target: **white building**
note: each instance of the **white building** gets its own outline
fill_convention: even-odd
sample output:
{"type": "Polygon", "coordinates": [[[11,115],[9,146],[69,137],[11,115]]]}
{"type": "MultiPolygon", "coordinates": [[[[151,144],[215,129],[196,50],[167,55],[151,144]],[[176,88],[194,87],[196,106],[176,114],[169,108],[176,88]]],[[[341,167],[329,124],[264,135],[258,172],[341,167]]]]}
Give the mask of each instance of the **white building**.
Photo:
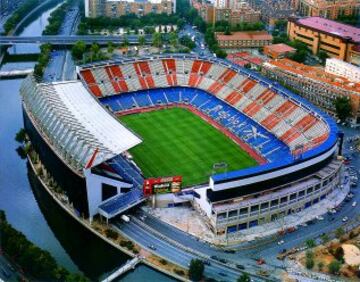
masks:
{"type": "Polygon", "coordinates": [[[334,58],[330,58],[326,60],[326,64],[325,71],[332,74],[344,77],[354,82],[360,82],[360,67],[351,64],[341,60],[334,58]]]}

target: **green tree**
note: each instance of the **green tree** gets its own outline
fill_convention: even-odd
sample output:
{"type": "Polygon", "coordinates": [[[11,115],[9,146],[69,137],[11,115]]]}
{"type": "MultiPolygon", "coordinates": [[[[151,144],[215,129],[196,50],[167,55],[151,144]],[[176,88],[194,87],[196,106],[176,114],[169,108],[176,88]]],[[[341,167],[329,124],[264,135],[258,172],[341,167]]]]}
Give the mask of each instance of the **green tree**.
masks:
{"type": "Polygon", "coordinates": [[[318,56],[321,61],[323,64],[325,63],[327,58],[329,58],[328,54],[325,52],[321,50],[318,52],[318,56]]]}
{"type": "Polygon", "coordinates": [[[319,271],[322,271],[324,266],[324,263],[321,261],[320,261],[317,266],[318,266],[319,271]]]}
{"type": "Polygon", "coordinates": [[[189,272],[189,278],[193,281],[199,281],[202,279],[204,271],[204,265],[202,261],[198,259],[192,259],[190,263],[189,272]]]}
{"type": "Polygon", "coordinates": [[[178,38],[176,33],[175,32],[171,32],[169,35],[169,42],[173,47],[177,47],[176,46],[178,42],[178,38]]]}
{"type": "Polygon", "coordinates": [[[321,235],[321,239],[323,244],[327,243],[329,240],[330,240],[328,235],[324,233],[324,234],[321,235]]]}
{"type": "Polygon", "coordinates": [[[217,49],[215,52],[215,53],[218,58],[226,58],[227,56],[227,54],[225,50],[221,49],[217,49]]]}
{"type": "Polygon", "coordinates": [[[144,46],[146,43],[145,37],[142,35],[140,37],[139,35],[138,41],[139,39],[139,44],[140,46],[144,46]]]}
{"type": "Polygon", "coordinates": [[[309,239],[305,241],[305,243],[308,248],[312,248],[316,246],[315,240],[311,239],[309,239]]]}
{"type": "Polygon", "coordinates": [[[345,234],[345,232],[343,228],[341,227],[337,228],[335,231],[335,235],[337,239],[338,237],[338,239],[345,234]]]}
{"type": "Polygon", "coordinates": [[[152,37],[152,45],[156,47],[160,48],[162,44],[162,41],[161,34],[157,32],[155,32],[152,37]]]}
{"type": "Polygon", "coordinates": [[[250,282],[251,280],[250,276],[246,273],[243,273],[237,280],[237,282],[250,282]]]}
{"type": "Polygon", "coordinates": [[[334,103],[336,110],[337,116],[342,122],[346,121],[346,119],[352,115],[352,109],[350,100],[348,97],[340,96],[342,97],[337,97],[334,102],[334,103]]]}
{"type": "Polygon", "coordinates": [[[340,246],[338,247],[337,247],[334,253],[334,257],[339,261],[343,262],[344,260],[344,251],[342,247],[340,246]]]}
{"type": "Polygon", "coordinates": [[[72,56],[77,60],[81,60],[83,56],[86,51],[86,46],[85,42],[81,41],[77,41],[73,46],[71,50],[72,56]]]}
{"type": "Polygon", "coordinates": [[[329,264],[328,265],[328,271],[332,274],[338,274],[341,267],[341,263],[339,261],[335,260],[334,260],[329,264]]]}
{"type": "Polygon", "coordinates": [[[305,263],[307,269],[311,269],[313,268],[315,263],[314,264],[314,259],[312,258],[307,257],[305,263]]]}
{"type": "Polygon", "coordinates": [[[123,38],[122,46],[126,48],[127,47],[128,47],[130,43],[129,42],[128,38],[126,34],[125,35],[124,33],[123,38]]]}
{"type": "Polygon", "coordinates": [[[111,54],[114,52],[115,48],[114,43],[110,41],[109,40],[107,47],[107,51],[110,55],[111,54]]]}

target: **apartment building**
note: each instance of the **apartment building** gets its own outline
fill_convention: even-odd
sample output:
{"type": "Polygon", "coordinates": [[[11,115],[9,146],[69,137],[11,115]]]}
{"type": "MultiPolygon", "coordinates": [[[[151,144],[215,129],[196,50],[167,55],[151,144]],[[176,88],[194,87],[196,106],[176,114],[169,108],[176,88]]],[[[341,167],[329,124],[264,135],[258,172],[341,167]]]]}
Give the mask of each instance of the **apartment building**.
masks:
{"type": "Polygon", "coordinates": [[[333,1],[325,0],[296,0],[296,8],[300,15],[305,16],[319,16],[321,17],[335,20],[340,16],[355,16],[360,15],[360,0],[331,0],[333,1]]]}
{"type": "Polygon", "coordinates": [[[218,43],[220,48],[260,48],[271,44],[273,38],[270,34],[265,31],[249,31],[245,32],[234,32],[230,35],[226,35],[223,33],[216,33],[216,39],[218,43]]]}
{"type": "Polygon", "coordinates": [[[289,18],[288,25],[288,35],[291,40],[298,40],[308,45],[313,54],[318,54],[320,50],[327,53],[329,57],[334,57],[344,61],[350,62],[359,66],[360,60],[360,28],[355,27],[319,17],[308,17],[299,19],[295,18],[289,18]]]}
{"type": "Polygon", "coordinates": [[[151,13],[160,14],[162,13],[171,14],[176,12],[176,0],[146,0],[142,1],[134,0],[85,0],[85,16],[93,18],[101,16],[113,17],[117,17],[128,14],[135,14],[141,16],[151,13]]]}
{"type": "Polygon", "coordinates": [[[351,81],[356,82],[360,82],[360,68],[349,63],[339,60],[335,58],[331,58],[326,60],[326,62],[325,71],[332,74],[347,78],[351,81]]]}
{"type": "Polygon", "coordinates": [[[348,97],[351,101],[352,111],[352,117],[350,123],[360,125],[360,83],[355,83],[343,77],[326,72],[324,68],[308,66],[288,59],[271,60],[263,64],[262,73],[271,79],[275,80],[297,92],[300,95],[321,108],[329,114],[336,117],[336,111],[334,103],[335,99],[340,96],[348,97]]]}

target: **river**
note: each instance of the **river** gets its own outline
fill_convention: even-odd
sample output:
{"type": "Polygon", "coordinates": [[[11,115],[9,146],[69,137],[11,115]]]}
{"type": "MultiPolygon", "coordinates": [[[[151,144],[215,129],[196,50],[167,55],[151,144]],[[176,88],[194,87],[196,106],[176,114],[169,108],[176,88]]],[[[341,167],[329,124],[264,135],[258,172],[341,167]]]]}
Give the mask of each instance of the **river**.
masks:
{"type": "MultiPolygon", "coordinates": [[[[29,167],[26,160],[20,158],[17,152],[19,144],[15,140],[15,135],[23,125],[21,105],[21,98],[19,94],[19,90],[22,80],[16,79],[14,80],[0,80],[0,126],[1,130],[0,137],[0,209],[5,210],[9,222],[17,229],[24,233],[28,239],[40,247],[47,250],[53,255],[57,262],[71,271],[78,271],[83,273],[93,281],[96,281],[106,273],[113,270],[125,262],[129,258],[85,230],[61,210],[49,197],[40,186],[29,167]]],[[[140,265],[133,271],[121,277],[118,281],[174,281],[174,280],[145,266],[140,265]]],[[[41,35],[52,9],[44,12],[24,29],[20,35],[41,35]]],[[[38,46],[33,44],[23,45],[10,48],[10,53],[35,53],[39,51],[38,46]]],[[[28,67],[29,63],[14,63],[19,67],[28,67]]],[[[5,68],[9,68],[8,64],[5,68]]]]}

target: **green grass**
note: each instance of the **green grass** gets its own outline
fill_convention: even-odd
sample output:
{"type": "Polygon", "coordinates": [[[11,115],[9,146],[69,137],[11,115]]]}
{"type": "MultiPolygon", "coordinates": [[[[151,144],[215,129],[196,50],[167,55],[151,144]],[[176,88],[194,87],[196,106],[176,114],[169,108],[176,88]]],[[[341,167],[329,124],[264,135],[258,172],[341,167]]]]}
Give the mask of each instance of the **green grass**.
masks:
{"type": "Polygon", "coordinates": [[[233,141],[221,132],[196,115],[186,109],[178,108],[171,109],[161,110],[150,112],[124,116],[119,118],[123,123],[137,133],[143,140],[143,142],[130,150],[135,162],[142,170],[145,177],[158,177],[179,175],[183,176],[183,186],[199,184],[207,182],[209,177],[213,172],[213,163],[226,162],[228,165],[228,171],[244,168],[257,165],[256,161],[252,158],[233,141]]]}

